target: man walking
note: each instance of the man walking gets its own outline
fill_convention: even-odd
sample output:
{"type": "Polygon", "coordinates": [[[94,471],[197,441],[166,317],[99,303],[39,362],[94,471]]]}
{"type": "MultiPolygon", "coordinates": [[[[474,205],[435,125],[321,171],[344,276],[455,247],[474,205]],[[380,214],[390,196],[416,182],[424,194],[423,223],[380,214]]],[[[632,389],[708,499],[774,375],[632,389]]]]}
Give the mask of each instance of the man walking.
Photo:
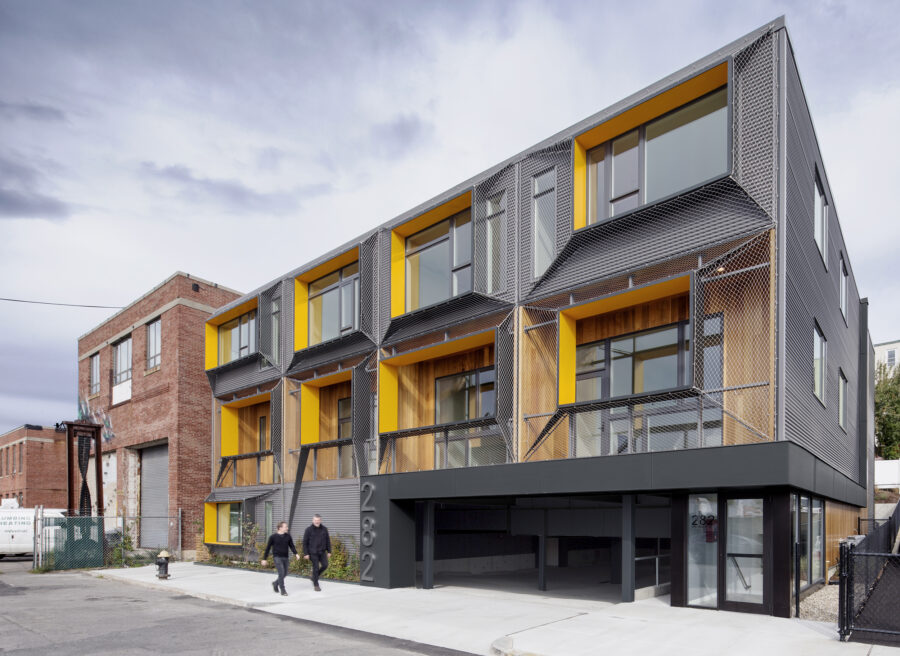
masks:
{"type": "Polygon", "coordinates": [[[289,562],[289,550],[294,553],[296,560],[300,557],[296,549],[292,538],[288,531],[288,523],[283,521],[277,525],[277,532],[271,535],[268,540],[263,557],[260,563],[264,568],[267,563],[266,557],[272,550],[278,577],[272,584],[273,588],[276,593],[280,592],[281,596],[287,596],[284,580],[288,572],[289,562]]]}
{"type": "Polygon", "coordinates": [[[321,522],[320,514],[314,514],[312,524],[305,529],[302,545],[305,559],[310,560],[312,581],[315,591],[321,591],[318,581],[320,575],[328,566],[328,560],[331,554],[331,543],[328,529],[321,522]]]}

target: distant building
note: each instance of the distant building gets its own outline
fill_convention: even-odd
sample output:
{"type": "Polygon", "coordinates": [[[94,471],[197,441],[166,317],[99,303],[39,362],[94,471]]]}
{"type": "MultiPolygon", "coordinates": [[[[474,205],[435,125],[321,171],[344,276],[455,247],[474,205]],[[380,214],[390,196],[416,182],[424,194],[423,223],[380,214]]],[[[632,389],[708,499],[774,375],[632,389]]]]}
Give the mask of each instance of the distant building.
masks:
{"type": "MultiPolygon", "coordinates": [[[[182,533],[186,537],[209,489],[211,396],[204,372],[203,326],[213,310],[240,296],[233,290],[178,272],[78,339],[78,379],[79,417],[102,425],[102,451],[104,516],[142,516],[140,546],[176,546],[177,533],[167,518],[183,510],[182,533]]],[[[185,549],[192,550],[193,542],[183,537],[185,549]]]]}
{"type": "Polygon", "coordinates": [[[876,371],[880,364],[885,364],[891,372],[895,371],[898,363],[898,355],[900,355],[900,340],[895,340],[890,342],[886,342],[874,345],[875,355],[876,371]]]}
{"type": "Polygon", "coordinates": [[[40,505],[50,508],[65,508],[66,501],[65,433],[36,425],[26,424],[0,435],[0,499],[15,498],[22,507],[32,507],[40,505]]]}

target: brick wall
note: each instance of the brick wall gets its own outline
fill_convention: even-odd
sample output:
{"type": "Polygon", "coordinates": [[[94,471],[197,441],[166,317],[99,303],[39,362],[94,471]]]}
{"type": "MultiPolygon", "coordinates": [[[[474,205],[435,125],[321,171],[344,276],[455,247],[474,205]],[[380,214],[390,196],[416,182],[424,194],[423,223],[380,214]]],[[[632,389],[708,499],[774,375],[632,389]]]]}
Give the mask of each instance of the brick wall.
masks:
{"type": "Polygon", "coordinates": [[[0,436],[0,457],[3,461],[0,478],[0,498],[22,498],[22,504],[25,508],[40,505],[50,508],[64,508],[66,504],[66,481],[64,433],[56,433],[53,428],[39,428],[24,426],[0,436]]]}

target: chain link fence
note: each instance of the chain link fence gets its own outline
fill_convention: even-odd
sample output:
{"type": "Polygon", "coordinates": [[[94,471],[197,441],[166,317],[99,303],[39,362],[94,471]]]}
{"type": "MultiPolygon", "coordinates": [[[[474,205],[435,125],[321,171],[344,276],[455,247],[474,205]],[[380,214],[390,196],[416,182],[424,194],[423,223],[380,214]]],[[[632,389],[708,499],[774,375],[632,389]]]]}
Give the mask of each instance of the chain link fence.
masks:
{"type": "Polygon", "coordinates": [[[900,556],[897,552],[897,537],[900,530],[900,503],[890,518],[857,543],[846,541],[840,545],[840,565],[839,630],[841,638],[864,642],[874,642],[900,645],[900,611],[897,604],[900,599],[900,556]]]}
{"type": "Polygon", "coordinates": [[[33,563],[34,570],[42,571],[110,567],[132,567],[155,563],[158,554],[164,550],[169,552],[171,559],[180,559],[182,551],[181,512],[173,516],[157,517],[144,516],[126,517],[77,516],[69,517],[48,517],[38,511],[35,518],[35,531],[33,563]]]}

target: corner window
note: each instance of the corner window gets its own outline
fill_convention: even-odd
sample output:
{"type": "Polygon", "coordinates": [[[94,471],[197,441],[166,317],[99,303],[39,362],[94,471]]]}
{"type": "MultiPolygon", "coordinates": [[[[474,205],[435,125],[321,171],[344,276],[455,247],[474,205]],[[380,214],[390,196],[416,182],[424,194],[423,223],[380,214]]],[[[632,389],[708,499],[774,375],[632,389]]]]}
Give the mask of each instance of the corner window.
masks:
{"type": "Polygon", "coordinates": [[[100,393],[100,357],[98,352],[90,357],[89,393],[92,396],[100,393]]]}
{"type": "Polygon", "coordinates": [[[839,382],[838,417],[838,422],[841,428],[846,429],[848,382],[842,370],[839,370],[839,382]]]}
{"type": "Polygon", "coordinates": [[[435,382],[435,424],[444,424],[494,416],[496,403],[495,398],[494,367],[437,378],[435,382]]]}
{"type": "Polygon", "coordinates": [[[825,405],[825,382],[826,360],[826,350],[827,342],[818,324],[814,324],[813,345],[813,390],[816,397],[825,405]]]}
{"type": "Polygon", "coordinates": [[[119,384],[132,379],[132,338],[130,336],[114,345],[114,384],[119,384]]]}
{"type": "Polygon", "coordinates": [[[161,362],[161,319],[157,319],[147,324],[146,329],[147,352],[146,369],[150,370],[160,366],[161,362]]]}
{"type": "Polygon", "coordinates": [[[472,291],[472,272],[471,268],[472,234],[471,211],[467,209],[407,238],[405,247],[406,259],[406,312],[447,300],[452,297],[472,291]]]}
{"type": "Polygon", "coordinates": [[[225,364],[257,352],[256,333],[256,310],[252,310],[237,318],[222,325],[218,328],[219,346],[219,365],[225,364]]]}
{"type": "Polygon", "coordinates": [[[840,287],[839,291],[841,312],[845,319],[847,318],[848,292],[848,284],[849,278],[845,262],[843,256],[841,256],[840,267],[840,287]]]}
{"type": "Polygon", "coordinates": [[[533,208],[532,208],[534,228],[533,238],[534,242],[534,257],[533,274],[536,278],[542,275],[550,266],[555,256],[556,222],[556,173],[555,168],[533,177],[533,208]]]}
{"type": "Polygon", "coordinates": [[[487,255],[486,260],[486,290],[488,294],[500,292],[505,288],[505,265],[506,193],[504,192],[485,200],[485,227],[487,255]]]}
{"type": "Polygon", "coordinates": [[[822,183],[817,172],[815,176],[814,201],[814,236],[817,247],[827,268],[827,253],[828,205],[822,183]]]}
{"type": "Polygon", "coordinates": [[[338,400],[338,439],[347,439],[352,437],[352,406],[350,397],[346,397],[338,400]]]}
{"type": "Polygon", "coordinates": [[[355,331],[359,324],[359,261],[331,273],[309,284],[309,342],[311,346],[355,331]]]}
{"type": "Polygon", "coordinates": [[[728,172],[728,131],[727,88],[723,87],[707,95],[593,149],[588,154],[588,224],[600,222],[702,183],[728,172]]]}
{"type": "Polygon", "coordinates": [[[241,503],[221,503],[217,505],[217,518],[216,541],[224,543],[241,543],[241,503]]]}

